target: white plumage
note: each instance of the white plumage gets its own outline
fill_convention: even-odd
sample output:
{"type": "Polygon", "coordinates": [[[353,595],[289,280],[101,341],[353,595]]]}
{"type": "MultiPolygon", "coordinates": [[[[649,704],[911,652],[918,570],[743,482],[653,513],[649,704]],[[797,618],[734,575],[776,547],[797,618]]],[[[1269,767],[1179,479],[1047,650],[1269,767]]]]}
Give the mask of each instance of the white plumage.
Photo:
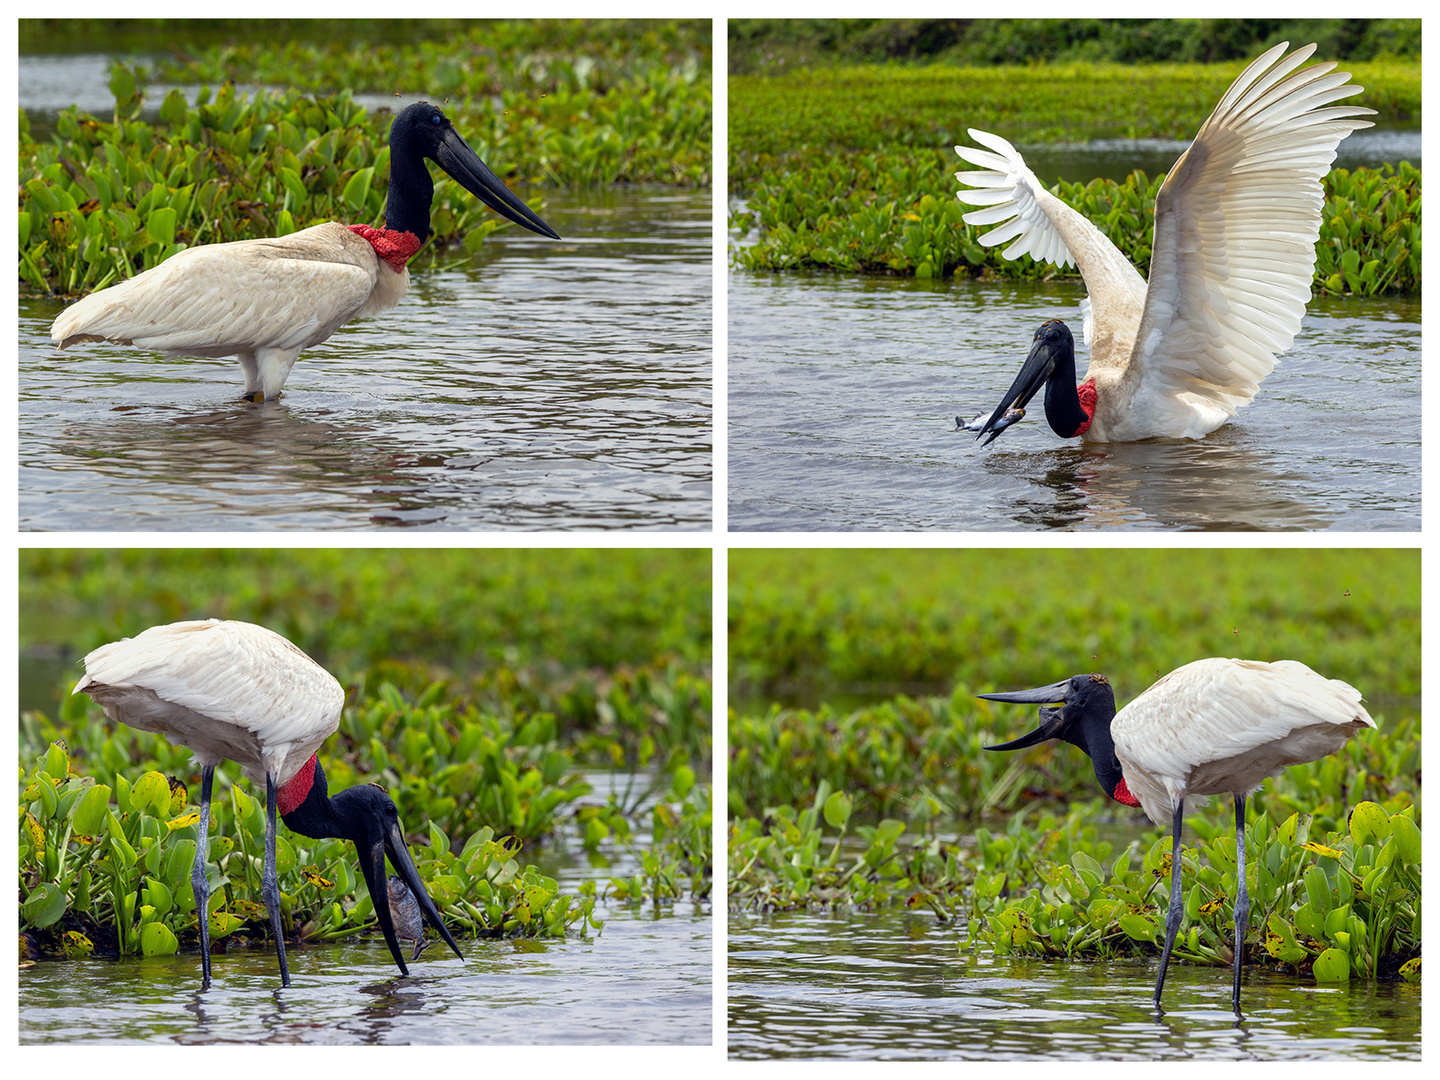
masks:
{"type": "MultiPolygon", "coordinates": [[[[315,839],[336,838],[351,840],[386,943],[402,975],[408,974],[387,897],[385,863],[387,856],[410,898],[398,908],[409,924],[428,920],[458,957],[463,956],[419,876],[407,846],[395,803],[377,785],[360,785],[331,795],[315,750],[337,729],[345,695],[338,681],[291,642],[264,627],[237,621],[207,620],[157,625],[136,636],[96,648],[85,657],[86,672],[75,688],[101,703],[107,718],[166,736],[172,744],[189,746],[202,770],[196,848],[190,879],[196,913],[208,911],[210,891],[208,873],[210,809],[215,765],[222,759],[234,760],[265,792],[266,826],[261,888],[276,943],[282,986],[290,986],[276,854],[277,813],[294,833],[315,839]]],[[[202,990],[211,986],[210,918],[197,917],[202,959],[202,990]]]]}
{"type": "Polygon", "coordinates": [[[1209,795],[1248,794],[1290,765],[1316,760],[1338,751],[1355,732],[1376,726],[1362,704],[1360,693],[1345,682],[1324,678],[1302,663],[1286,660],[1271,663],[1210,657],[1173,670],[1118,712],[1109,727],[1128,787],[1153,823],[1167,825],[1182,798],[1188,812],[1204,805],[1209,795]]]}
{"type": "Polygon", "coordinates": [[[337,728],[346,694],[337,680],[290,641],[264,627],[244,622],[211,619],[154,626],[135,636],[101,646],[84,657],[86,671],[73,692],[85,692],[102,705],[107,718],[165,736],[172,744],[189,746],[202,768],[226,759],[237,762],[252,781],[264,788],[268,769],[282,788],[337,728]]]}
{"type": "Polygon", "coordinates": [[[1280,60],[1289,43],[1280,43],[1252,62],[1235,81],[1168,175],[1157,196],[1149,286],[1124,256],[1091,222],[1047,191],[1008,141],[973,129],[969,135],[988,150],[957,146],[957,154],[981,170],[955,174],[970,189],[958,192],[958,199],[983,208],[964,215],[970,224],[997,226],[979,238],[986,245],[1008,243],[1005,258],[1026,254],[1058,266],[1078,265],[1089,295],[1082,313],[1091,355],[1085,382],[1093,381],[1098,401],[1085,440],[1128,441],[1157,436],[1198,438],[1222,425],[1249,401],[1297,334],[1310,293],[1323,200],[1321,179],[1330,168],[1339,142],[1354,130],[1369,127],[1373,109],[1331,103],[1361,92],[1332,61],[1295,71],[1315,50],[1313,43],[1280,60]]]}
{"type": "Polygon", "coordinates": [[[323,341],[349,321],[389,311],[402,299],[409,281],[408,267],[396,272],[364,237],[333,221],[281,237],[202,246],[181,251],[153,269],[88,296],[63,311],[52,324],[51,337],[62,348],[81,342],[106,341],[174,355],[238,358],[245,376],[247,395],[278,396],[299,353],[323,341]]]}

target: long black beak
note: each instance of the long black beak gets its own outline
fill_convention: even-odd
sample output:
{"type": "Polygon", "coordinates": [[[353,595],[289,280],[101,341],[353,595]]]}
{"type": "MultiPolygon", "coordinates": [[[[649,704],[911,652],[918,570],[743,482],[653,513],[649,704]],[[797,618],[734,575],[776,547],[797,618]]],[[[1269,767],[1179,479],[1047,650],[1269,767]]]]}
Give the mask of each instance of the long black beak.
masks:
{"type": "Polygon", "coordinates": [[[443,137],[433,157],[444,171],[498,214],[527,229],[553,239],[559,239],[558,234],[532,211],[504,183],[480,158],[454,129],[450,128],[443,137]]]}
{"type": "MultiPolygon", "coordinates": [[[[1046,686],[1027,690],[977,695],[982,699],[1021,704],[1050,704],[1066,702],[1070,691],[1070,679],[1046,686]]],[[[1041,708],[1042,723],[1035,731],[1007,743],[984,747],[989,750],[1004,751],[1022,749],[1056,737],[1065,725],[1062,709],[1047,709],[1041,708]]]]}
{"type": "Polygon", "coordinates": [[[1044,386],[1055,370],[1056,359],[1052,342],[1047,339],[1038,339],[1034,343],[1019,373],[997,407],[976,435],[977,440],[989,433],[989,437],[981,446],[988,446],[1004,430],[1023,416],[1025,407],[1034,395],[1044,386]],[[1013,409],[1019,415],[1010,415],[1013,409]]]}
{"type": "Polygon", "coordinates": [[[391,915],[386,881],[385,860],[387,854],[398,876],[407,885],[426,919],[459,957],[463,959],[463,955],[445,925],[438,910],[420,878],[412,860],[397,821],[388,825],[377,820],[370,829],[368,843],[357,842],[357,855],[382,932],[402,975],[408,974],[391,915]]]}

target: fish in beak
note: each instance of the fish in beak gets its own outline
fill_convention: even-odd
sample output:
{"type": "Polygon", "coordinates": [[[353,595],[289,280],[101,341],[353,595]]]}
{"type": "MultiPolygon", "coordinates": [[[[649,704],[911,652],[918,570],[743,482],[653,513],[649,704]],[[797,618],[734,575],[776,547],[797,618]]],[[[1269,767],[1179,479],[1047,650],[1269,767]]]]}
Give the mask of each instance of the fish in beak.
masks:
{"type": "Polygon", "coordinates": [[[378,786],[364,785],[339,792],[331,801],[343,810],[350,820],[363,823],[353,839],[356,846],[359,865],[366,882],[380,927],[396,963],[403,976],[409,974],[403,957],[391,912],[385,865],[387,855],[399,879],[409,890],[424,917],[459,958],[464,958],[419,875],[409,853],[394,802],[378,786]]]}
{"type": "Polygon", "coordinates": [[[989,445],[1002,432],[1024,417],[1026,405],[1042,387],[1046,387],[1045,404],[1046,417],[1053,431],[1062,438],[1070,438],[1084,433],[1089,427],[1095,408],[1092,394],[1088,410],[1082,402],[1075,384],[1075,361],[1073,335],[1063,321],[1052,319],[1043,323],[1034,336],[1032,347],[1019,373],[995,410],[986,419],[985,413],[966,424],[957,416],[957,428],[976,432],[977,440],[989,434],[982,446],[989,445]]]}

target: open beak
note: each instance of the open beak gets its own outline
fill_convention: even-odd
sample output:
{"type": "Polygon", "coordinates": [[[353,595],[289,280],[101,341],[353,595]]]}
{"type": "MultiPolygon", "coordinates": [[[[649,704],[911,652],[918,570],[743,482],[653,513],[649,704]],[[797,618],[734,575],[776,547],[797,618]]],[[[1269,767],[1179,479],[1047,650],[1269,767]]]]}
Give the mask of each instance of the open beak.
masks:
{"type": "MultiPolygon", "coordinates": [[[[977,695],[983,699],[1010,703],[1047,705],[1066,702],[1070,691],[1070,679],[1030,690],[977,695]]],[[[1007,743],[984,747],[989,750],[1004,751],[1022,749],[1058,736],[1066,724],[1062,708],[1041,708],[1041,724],[1035,731],[1007,743]]]]}
{"type": "Polygon", "coordinates": [[[498,214],[527,229],[553,239],[559,239],[558,234],[533,212],[478,156],[454,129],[450,128],[444,135],[434,156],[436,161],[444,171],[498,214]]]}
{"type": "Polygon", "coordinates": [[[1024,416],[1024,408],[1054,372],[1056,364],[1051,341],[1047,338],[1036,340],[1015,380],[987,421],[977,429],[973,424],[961,426],[968,430],[977,430],[977,440],[989,434],[982,446],[989,445],[1001,433],[1024,416]]]}
{"type": "Polygon", "coordinates": [[[387,855],[397,875],[408,887],[425,918],[459,957],[463,956],[420,878],[412,860],[398,823],[388,826],[378,822],[371,830],[368,843],[356,842],[358,858],[383,935],[403,976],[408,974],[391,915],[385,871],[385,859],[387,855]]]}

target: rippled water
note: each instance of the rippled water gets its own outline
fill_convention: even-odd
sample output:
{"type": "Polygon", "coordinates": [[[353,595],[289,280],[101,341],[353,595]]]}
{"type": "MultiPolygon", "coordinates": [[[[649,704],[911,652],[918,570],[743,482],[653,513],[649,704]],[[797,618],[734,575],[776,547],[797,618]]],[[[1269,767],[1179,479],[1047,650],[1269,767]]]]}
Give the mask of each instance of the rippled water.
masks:
{"type": "Polygon", "coordinates": [[[416,270],[401,306],[377,320],[353,323],[299,358],[280,400],[256,406],[237,401],[244,384],[236,361],[174,358],[99,342],[57,351],[47,336],[60,301],[20,301],[19,520],[25,530],[173,530],[362,529],[400,525],[439,529],[709,528],[712,510],[712,230],[709,192],[612,188],[602,192],[546,191],[542,215],[564,239],[557,243],[513,228],[488,240],[479,258],[449,252],[439,268],[416,270]]]}
{"type": "Polygon", "coordinates": [[[19,981],[20,1042],[212,1044],[216,1043],[421,1044],[709,1044],[711,1040],[711,917],[684,904],[676,913],[653,917],[625,910],[611,911],[602,933],[555,942],[460,941],[464,961],[435,943],[410,967],[412,978],[400,978],[383,940],[287,949],[292,986],[281,990],[273,949],[248,949],[214,956],[212,989],[199,991],[199,958],[195,953],[125,961],[47,962],[22,972],[19,981]]]}
{"type": "Polygon", "coordinates": [[[1247,972],[1241,988],[1245,1021],[1237,1026],[1230,1010],[1231,969],[1172,965],[1165,981],[1165,1015],[1157,1021],[1150,1006],[1156,969],[1154,962],[1091,963],[993,960],[958,951],[959,932],[923,915],[731,916],[728,937],[728,1049],[732,1059],[1258,1060],[1420,1059],[1420,988],[1394,982],[1336,988],[1254,971],[1247,972]]]}
{"type": "Polygon", "coordinates": [[[1036,327],[1047,318],[1063,317],[1078,327],[1076,306],[1085,293],[1079,284],[939,282],[829,274],[760,276],[733,272],[729,279],[729,527],[744,530],[1013,530],[1017,529],[1416,530],[1420,527],[1420,308],[1417,300],[1319,300],[1312,302],[1295,345],[1234,421],[1201,440],[1161,440],[1091,447],[1054,437],[1039,406],[986,450],[954,427],[957,413],[968,419],[995,406],[1021,367],[1036,327]]]}

